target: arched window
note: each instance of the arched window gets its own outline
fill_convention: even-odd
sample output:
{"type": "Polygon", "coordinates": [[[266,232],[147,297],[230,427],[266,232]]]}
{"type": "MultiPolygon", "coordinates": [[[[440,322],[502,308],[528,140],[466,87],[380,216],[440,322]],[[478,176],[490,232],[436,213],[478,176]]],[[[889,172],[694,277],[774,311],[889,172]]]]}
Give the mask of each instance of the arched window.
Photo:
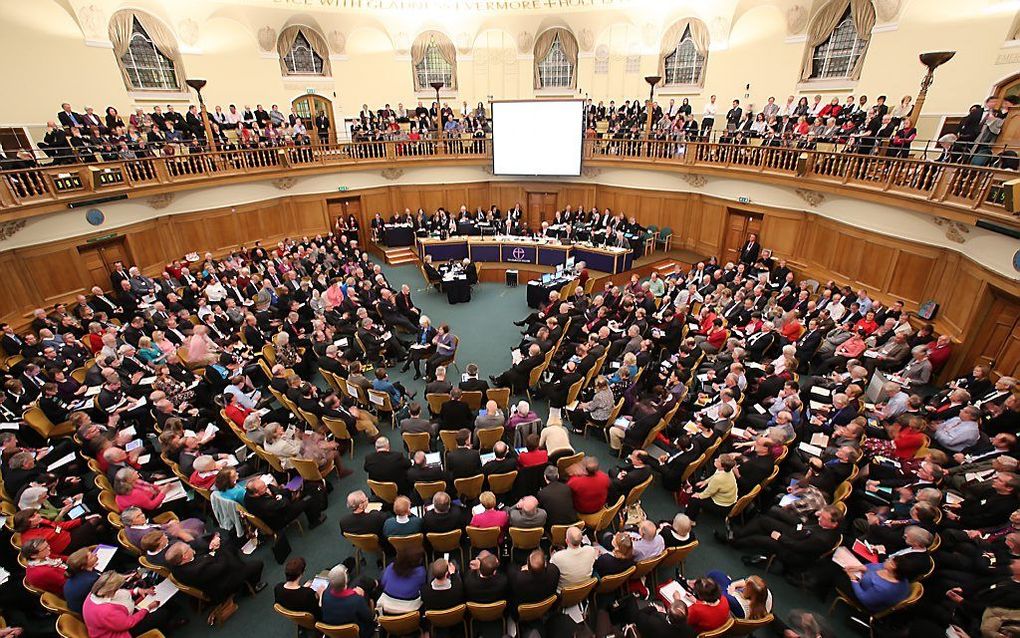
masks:
{"type": "Polygon", "coordinates": [[[539,63],[539,70],[540,80],[542,88],[565,87],[570,88],[574,70],[573,66],[564,53],[559,36],[556,36],[548,53],[539,63]]]}
{"type": "Polygon", "coordinates": [[[691,35],[690,26],[688,25],[674,51],[665,57],[665,85],[676,85],[699,84],[705,58],[698,50],[691,35]]]}
{"type": "Polygon", "coordinates": [[[173,61],[158,50],[152,40],[139,23],[137,19],[134,19],[132,32],[127,52],[120,59],[127,72],[131,82],[131,87],[137,89],[175,89],[178,85],[173,61]]]}
{"type": "Polygon", "coordinates": [[[431,84],[435,82],[442,82],[445,89],[456,89],[456,50],[452,42],[442,33],[435,31],[430,31],[417,36],[411,50],[415,91],[426,91],[431,90],[431,84]]]}
{"type": "Polygon", "coordinates": [[[871,0],[828,0],[813,17],[808,28],[807,39],[802,66],[801,81],[841,79],[857,80],[860,76],[869,42],[876,20],[876,12],[871,0]]]}
{"type": "Polygon", "coordinates": [[[867,46],[868,40],[858,35],[849,7],[837,25],[828,38],[820,45],[815,48],[812,60],[812,66],[811,79],[841,78],[848,77],[867,46]]]}
{"type": "Polygon", "coordinates": [[[553,28],[545,31],[537,38],[534,51],[534,89],[573,89],[576,85],[576,77],[578,46],[575,38],[568,30],[561,28],[553,28]]]}
{"type": "Polygon", "coordinates": [[[121,10],[112,15],[109,26],[109,34],[117,62],[127,89],[141,91],[182,90],[184,73],[180,54],[174,35],[162,22],[147,14],[132,10],[121,10]]]}
{"type": "Polygon", "coordinates": [[[708,29],[704,22],[696,18],[691,17],[676,22],[664,33],[660,44],[659,61],[659,75],[663,77],[665,86],[703,86],[704,82],[705,68],[708,57],[710,41],[708,29]]]}
{"type": "Polygon", "coordinates": [[[323,58],[317,53],[313,49],[307,38],[299,31],[292,44],[289,52],[284,58],[287,67],[288,73],[293,75],[306,74],[322,75],[324,67],[323,58]]]}
{"type": "Polygon", "coordinates": [[[329,59],[329,49],[326,40],[316,29],[303,25],[293,25],[286,28],[280,33],[277,43],[277,52],[279,57],[281,72],[284,76],[331,76],[331,69],[329,59]]]}

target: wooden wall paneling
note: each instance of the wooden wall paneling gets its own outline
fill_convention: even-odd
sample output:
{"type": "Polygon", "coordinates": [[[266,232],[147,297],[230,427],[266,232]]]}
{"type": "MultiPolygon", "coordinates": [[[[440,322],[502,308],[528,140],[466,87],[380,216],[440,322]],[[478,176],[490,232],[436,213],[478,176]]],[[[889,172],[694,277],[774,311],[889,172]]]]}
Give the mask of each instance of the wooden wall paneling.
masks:
{"type": "Polygon", "coordinates": [[[24,276],[21,260],[13,250],[0,254],[0,268],[4,272],[4,277],[0,278],[0,315],[6,323],[19,323],[37,306],[36,297],[33,293],[34,287],[28,282],[24,276]]]}
{"type": "Polygon", "coordinates": [[[286,215],[286,209],[281,205],[276,205],[261,207],[252,211],[247,215],[248,219],[253,220],[253,224],[260,235],[259,239],[267,245],[271,245],[285,236],[289,228],[289,221],[286,215]]]}
{"type": "Polygon", "coordinates": [[[661,228],[662,224],[662,214],[664,197],[660,194],[655,194],[649,193],[641,195],[638,205],[638,209],[633,213],[642,225],[646,226],[651,224],[661,228]]]}
{"type": "Polygon", "coordinates": [[[955,258],[947,267],[945,271],[949,276],[942,279],[947,282],[945,290],[936,297],[941,305],[940,316],[950,324],[957,333],[963,333],[974,320],[975,311],[980,307],[983,297],[987,294],[981,274],[963,259],[955,258]]]}
{"type": "Polygon", "coordinates": [[[365,191],[361,193],[363,214],[366,222],[372,219],[377,212],[382,214],[386,219],[393,213],[389,189],[374,189],[370,191],[365,191]]]}
{"type": "Polygon", "coordinates": [[[660,228],[670,228],[674,234],[672,242],[676,247],[696,250],[697,239],[700,234],[700,217],[694,214],[695,206],[700,204],[700,196],[692,194],[682,193],[671,195],[668,205],[662,216],[660,228]]]}
{"type": "Polygon", "coordinates": [[[168,222],[161,220],[152,220],[131,226],[129,231],[125,233],[125,240],[126,246],[135,264],[146,274],[161,273],[167,262],[176,257],[176,252],[170,252],[176,247],[173,234],[166,233],[168,222]]]}
{"type": "Polygon", "coordinates": [[[301,235],[312,235],[325,232],[329,225],[325,199],[317,196],[310,198],[293,199],[295,222],[295,229],[300,230],[301,235]]]}
{"type": "Polygon", "coordinates": [[[762,231],[762,243],[772,249],[775,258],[788,258],[797,253],[804,220],[804,214],[797,212],[789,213],[769,210],[765,212],[762,231]]]}
{"type": "Polygon", "coordinates": [[[912,252],[906,249],[899,249],[892,267],[892,271],[887,292],[902,299],[908,303],[908,309],[914,310],[925,298],[925,293],[928,288],[930,276],[935,266],[936,258],[925,254],[912,252]]]}
{"type": "Polygon", "coordinates": [[[391,198],[396,209],[402,213],[405,209],[409,209],[412,214],[416,214],[419,207],[422,207],[420,195],[417,188],[406,186],[396,186],[391,189],[391,198]]]}
{"type": "Polygon", "coordinates": [[[523,187],[519,184],[514,183],[492,182],[490,189],[490,197],[500,210],[504,212],[514,207],[519,202],[523,210],[526,204],[526,200],[523,187]]]}
{"type": "Polygon", "coordinates": [[[87,277],[87,273],[76,247],[80,239],[52,245],[33,247],[18,252],[23,272],[27,275],[26,282],[32,294],[32,304],[41,307],[72,298],[77,294],[84,293],[91,284],[87,277]]]}
{"type": "Polygon", "coordinates": [[[829,268],[844,279],[854,281],[861,263],[862,249],[865,242],[861,238],[841,231],[836,241],[836,248],[829,268]]]}
{"type": "Polygon", "coordinates": [[[880,243],[862,240],[862,255],[856,273],[855,280],[858,285],[870,290],[884,291],[888,290],[893,261],[896,255],[895,249],[880,243]]]}
{"type": "Polygon", "coordinates": [[[466,191],[466,199],[465,203],[469,208],[473,213],[480,205],[486,211],[492,204],[489,188],[489,184],[487,183],[470,184],[465,187],[466,191]]]}
{"type": "Polygon", "coordinates": [[[204,247],[210,250],[213,248],[213,242],[209,239],[207,226],[204,222],[201,215],[188,214],[175,216],[173,224],[181,246],[186,247],[185,251],[195,250],[199,247],[204,247]]]}
{"type": "Polygon", "coordinates": [[[235,209],[228,209],[209,214],[199,215],[197,223],[206,226],[207,245],[209,250],[217,254],[221,254],[231,250],[241,243],[242,238],[240,232],[237,213],[235,209]]]}
{"type": "Polygon", "coordinates": [[[423,205],[427,213],[431,214],[441,207],[445,208],[450,212],[455,213],[459,204],[456,206],[449,202],[443,192],[439,190],[423,190],[421,194],[423,205]]]}
{"type": "Polygon", "coordinates": [[[694,249],[709,255],[718,255],[721,249],[726,218],[726,207],[716,202],[705,202],[699,209],[695,209],[695,213],[699,218],[698,222],[699,230],[694,249]]]}

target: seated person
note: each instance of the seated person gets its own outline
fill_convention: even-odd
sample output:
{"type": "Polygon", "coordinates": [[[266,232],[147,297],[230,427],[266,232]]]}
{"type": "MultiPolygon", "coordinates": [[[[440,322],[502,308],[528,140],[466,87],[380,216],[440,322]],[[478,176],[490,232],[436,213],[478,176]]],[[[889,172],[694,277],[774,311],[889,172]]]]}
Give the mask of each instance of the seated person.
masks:
{"type": "Polygon", "coordinates": [[[875,612],[891,607],[906,598],[910,591],[910,582],[907,574],[901,573],[900,558],[896,556],[890,556],[883,562],[845,568],[841,578],[836,579],[835,588],[868,611],[875,612]]]}
{"type": "Polygon", "coordinates": [[[209,551],[198,555],[191,546],[182,542],[173,543],[166,551],[166,562],[175,578],[185,584],[196,588],[207,594],[214,603],[218,604],[226,601],[242,591],[259,592],[267,586],[261,579],[263,565],[261,561],[243,559],[237,550],[227,546],[221,546],[218,538],[209,544],[209,551]]]}
{"type": "Polygon", "coordinates": [[[730,613],[736,618],[752,620],[763,618],[772,612],[773,599],[771,593],[768,589],[765,582],[761,577],[754,575],[741,580],[734,581],[722,571],[710,571],[705,575],[710,579],[715,582],[727,600],[730,613]]]}
{"type": "Polygon", "coordinates": [[[399,496],[394,500],[393,507],[393,516],[387,519],[383,526],[383,534],[386,537],[397,536],[404,536],[421,533],[422,529],[422,519],[411,514],[411,502],[409,498],[405,496],[399,496]]]}
{"type": "Polygon", "coordinates": [[[469,569],[464,579],[465,596],[468,601],[482,604],[497,602],[506,598],[507,586],[507,576],[500,571],[499,557],[484,549],[478,557],[470,562],[469,569]]]}
{"type": "Polygon", "coordinates": [[[422,547],[408,546],[401,546],[397,548],[395,559],[383,570],[380,582],[382,593],[378,600],[377,607],[384,614],[395,615],[417,610],[422,606],[421,592],[426,583],[426,572],[423,563],[424,553],[422,547]]]}
{"type": "Polygon", "coordinates": [[[600,578],[622,573],[635,564],[632,538],[627,532],[618,532],[611,537],[611,551],[600,555],[595,561],[594,570],[600,578]]]}
{"type": "Polygon", "coordinates": [[[285,581],[276,585],[274,589],[274,602],[293,612],[312,614],[317,620],[321,620],[321,607],[318,593],[307,583],[302,583],[306,565],[305,559],[301,557],[295,557],[290,559],[285,563],[284,570],[285,581]]]}
{"type": "Polygon", "coordinates": [[[347,568],[343,565],[337,565],[330,570],[328,576],[329,585],[320,595],[321,617],[323,623],[331,625],[358,624],[360,638],[369,638],[375,633],[375,617],[366,600],[364,588],[350,586],[347,568]]]}
{"type": "Polygon", "coordinates": [[[512,569],[508,570],[509,580],[509,586],[512,603],[515,609],[517,605],[538,603],[556,594],[560,578],[559,569],[554,565],[549,563],[543,549],[534,549],[530,553],[524,566],[520,569],[512,569]]]}
{"type": "Polygon", "coordinates": [[[433,562],[430,568],[430,579],[428,583],[422,590],[421,595],[423,606],[426,611],[433,610],[443,610],[452,608],[465,602],[464,588],[460,575],[456,573],[456,567],[455,563],[440,558],[433,562]]]}
{"type": "Polygon", "coordinates": [[[730,616],[729,604],[727,599],[723,597],[719,585],[709,578],[699,578],[694,583],[692,590],[696,602],[688,608],[687,624],[699,633],[711,631],[719,628],[729,620],[730,616]]]}
{"type": "Polygon", "coordinates": [[[495,495],[489,491],[485,491],[480,494],[479,499],[479,503],[483,506],[484,510],[476,514],[470,520],[469,525],[476,527],[487,528],[496,527],[500,528],[499,540],[498,542],[502,543],[504,534],[509,527],[509,515],[505,510],[497,509],[497,501],[495,495]]]}
{"type": "Polygon", "coordinates": [[[554,549],[550,563],[558,569],[560,574],[559,585],[560,589],[566,587],[580,584],[592,576],[594,565],[598,556],[598,551],[595,547],[583,544],[583,532],[576,527],[568,527],[565,535],[566,547],[558,551],[554,549]]]}
{"type": "Polygon", "coordinates": [[[304,489],[300,491],[292,491],[276,485],[267,485],[259,476],[247,482],[244,506],[249,512],[262,520],[278,533],[303,513],[306,515],[310,528],[315,528],[326,520],[322,512],[325,498],[324,491],[317,491],[308,484],[305,488],[312,488],[310,493],[303,493],[304,489]]]}

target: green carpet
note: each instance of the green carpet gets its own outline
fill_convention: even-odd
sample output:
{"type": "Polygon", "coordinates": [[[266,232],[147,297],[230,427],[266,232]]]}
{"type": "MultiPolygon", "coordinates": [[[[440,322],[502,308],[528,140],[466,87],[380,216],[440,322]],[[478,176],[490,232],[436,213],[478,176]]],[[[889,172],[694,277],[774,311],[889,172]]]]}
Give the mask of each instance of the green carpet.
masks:
{"type": "MultiPolygon", "coordinates": [[[[529,313],[525,298],[526,284],[511,289],[500,284],[485,283],[475,286],[471,303],[449,306],[445,296],[431,289],[425,289],[419,271],[414,266],[384,267],[384,271],[394,289],[405,283],[411,285],[413,299],[435,325],[446,322],[460,339],[460,350],[457,358],[460,369],[473,362],[479,365],[481,377],[501,372],[510,365],[509,349],[520,341],[520,331],[511,323],[529,313]]],[[[826,613],[828,608],[816,593],[802,591],[788,584],[782,577],[756,569],[750,570],[741,563],[739,551],[718,544],[712,537],[712,532],[721,525],[706,514],[696,531],[701,544],[687,561],[686,574],[689,579],[717,568],[738,579],[754,573],[765,577],[773,593],[776,614],[783,618],[791,608],[806,608],[826,613]]],[[[362,466],[365,455],[372,449],[363,436],[358,436],[353,459],[344,459],[355,474],[341,481],[331,495],[327,523],[302,535],[289,531],[294,556],[303,556],[307,561],[309,578],[317,571],[330,568],[352,554],[352,547],[339,534],[337,521],[345,511],[345,495],[356,488],[368,491],[362,466]]],[[[175,635],[191,638],[213,631],[235,635],[288,635],[295,627],[273,611],[272,586],[283,580],[281,566],[277,565],[267,547],[260,547],[254,554],[265,562],[264,578],[271,585],[254,599],[240,599],[238,612],[220,629],[210,630],[197,615],[175,635]]],[[[643,497],[642,504],[649,517],[655,520],[671,520],[677,509],[670,494],[654,483],[643,497]]],[[[602,439],[571,436],[575,448],[600,459],[604,468],[615,466],[615,459],[602,439]]],[[[395,369],[390,376],[402,382],[423,401],[421,381],[412,381],[412,373],[402,374],[395,369]]],[[[837,611],[836,631],[842,636],[850,634],[845,613],[837,611]]],[[[399,434],[380,423],[381,431],[388,436],[397,450],[401,445],[399,434]]],[[[498,636],[498,625],[493,623],[482,632],[485,636],[498,636]]],[[[532,407],[544,418],[547,413],[546,403],[539,401],[532,407]]],[[[369,572],[375,572],[375,565],[369,565],[369,572]]]]}

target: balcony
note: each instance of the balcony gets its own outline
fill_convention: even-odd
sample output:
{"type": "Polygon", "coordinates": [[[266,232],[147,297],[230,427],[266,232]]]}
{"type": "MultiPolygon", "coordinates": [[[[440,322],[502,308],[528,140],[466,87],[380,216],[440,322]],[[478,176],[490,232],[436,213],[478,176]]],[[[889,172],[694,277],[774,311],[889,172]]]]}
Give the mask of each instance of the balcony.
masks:
{"type": "MultiPolygon", "coordinates": [[[[1019,177],[1015,172],[962,164],[941,163],[924,159],[855,154],[832,147],[809,150],[783,147],[655,140],[586,140],[583,151],[586,166],[624,167],[742,178],[846,195],[942,216],[969,224],[984,220],[1020,229],[1020,217],[1007,210],[1004,183],[1019,177]]],[[[0,222],[56,211],[69,204],[114,196],[146,196],[165,191],[229,183],[415,163],[422,165],[491,165],[491,139],[466,139],[351,143],[328,146],[276,147],[219,151],[93,163],[76,162],[0,172],[0,222]]]]}

